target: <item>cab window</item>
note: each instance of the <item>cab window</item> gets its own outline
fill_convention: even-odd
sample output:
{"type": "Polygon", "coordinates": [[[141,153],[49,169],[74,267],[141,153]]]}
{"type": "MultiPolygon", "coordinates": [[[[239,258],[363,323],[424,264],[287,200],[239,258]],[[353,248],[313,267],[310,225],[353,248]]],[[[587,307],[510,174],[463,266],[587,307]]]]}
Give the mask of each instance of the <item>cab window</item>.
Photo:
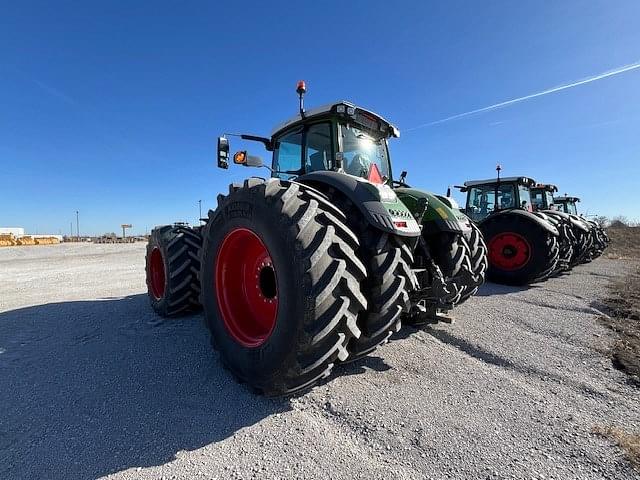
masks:
{"type": "Polygon", "coordinates": [[[495,185],[482,185],[470,188],[469,191],[466,212],[472,219],[478,221],[483,219],[496,209],[496,191],[497,193],[497,210],[512,208],[516,208],[515,190],[513,185],[509,184],[502,184],[497,187],[495,185]]]}
{"type": "Polygon", "coordinates": [[[331,136],[331,124],[329,122],[310,125],[306,131],[305,152],[305,170],[307,173],[317,171],[329,170],[332,168],[333,148],[333,144],[331,136]]]}
{"type": "Polygon", "coordinates": [[[529,189],[522,185],[518,185],[519,195],[519,203],[518,207],[532,212],[532,204],[529,189]]]}
{"type": "Polygon", "coordinates": [[[290,179],[301,174],[302,164],[302,129],[298,129],[280,138],[276,143],[273,155],[273,167],[274,171],[273,176],[286,180],[290,179]]]}
{"type": "Polygon", "coordinates": [[[344,157],[344,168],[346,173],[367,179],[374,164],[382,176],[387,178],[391,178],[391,171],[387,147],[386,137],[380,134],[375,134],[353,125],[349,124],[340,124],[341,145],[344,157]]]}
{"type": "Polygon", "coordinates": [[[542,210],[546,209],[545,202],[545,196],[543,191],[541,190],[535,190],[537,191],[530,192],[532,205],[533,206],[535,210],[542,210]]]}

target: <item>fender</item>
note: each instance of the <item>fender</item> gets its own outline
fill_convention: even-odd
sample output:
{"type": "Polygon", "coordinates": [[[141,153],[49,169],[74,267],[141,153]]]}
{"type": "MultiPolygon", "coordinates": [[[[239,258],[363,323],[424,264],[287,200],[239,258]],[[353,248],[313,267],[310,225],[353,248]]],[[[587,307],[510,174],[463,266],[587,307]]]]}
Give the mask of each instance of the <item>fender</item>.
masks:
{"type": "Polygon", "coordinates": [[[583,222],[575,218],[571,215],[564,212],[553,210],[545,210],[544,213],[553,218],[553,217],[560,218],[565,221],[569,223],[572,227],[576,227],[580,229],[585,232],[588,232],[589,230],[583,222]]]}
{"type": "Polygon", "coordinates": [[[361,212],[370,225],[385,232],[405,237],[420,237],[421,230],[413,214],[403,203],[388,185],[380,184],[375,184],[359,177],[332,171],[317,171],[297,177],[295,183],[303,184],[326,194],[329,188],[336,189],[354,203],[361,212]]]}
{"type": "Polygon", "coordinates": [[[547,220],[545,219],[546,215],[542,215],[538,216],[528,211],[520,209],[509,209],[507,210],[503,210],[492,214],[486,218],[479,222],[479,225],[498,215],[519,215],[525,217],[531,221],[536,223],[543,228],[556,237],[559,236],[559,232],[557,228],[547,220]]]}
{"type": "Polygon", "coordinates": [[[576,215],[570,214],[570,218],[573,225],[582,230],[585,232],[589,232],[591,230],[588,223],[582,218],[576,215]]]}
{"type": "Polygon", "coordinates": [[[427,209],[422,219],[423,231],[426,235],[442,232],[460,233],[467,234],[471,231],[471,220],[452,204],[446,201],[446,197],[442,197],[422,190],[406,187],[394,189],[400,199],[411,211],[415,211],[419,199],[425,199],[427,202],[427,209]]]}

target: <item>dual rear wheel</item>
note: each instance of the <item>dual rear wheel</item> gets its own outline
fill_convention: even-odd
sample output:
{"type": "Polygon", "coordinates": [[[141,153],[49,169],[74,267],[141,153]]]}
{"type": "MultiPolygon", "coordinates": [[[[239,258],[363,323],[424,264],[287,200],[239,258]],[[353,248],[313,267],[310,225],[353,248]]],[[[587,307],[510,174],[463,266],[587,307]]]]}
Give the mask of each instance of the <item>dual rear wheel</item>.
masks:
{"type": "MultiPolygon", "coordinates": [[[[336,363],[357,359],[371,352],[399,329],[402,314],[409,312],[411,305],[409,293],[417,288],[411,248],[399,238],[372,228],[355,213],[349,215],[351,205],[338,203],[339,209],[321,193],[305,185],[277,180],[249,179],[243,183],[230,186],[229,196],[219,195],[217,210],[209,212],[208,221],[201,231],[182,227],[161,227],[152,233],[148,249],[147,278],[152,305],[158,313],[167,316],[189,311],[201,305],[213,347],[219,352],[221,362],[240,381],[267,395],[284,395],[304,391],[329,374],[336,363]]],[[[458,272],[462,264],[470,264],[469,252],[463,248],[452,260],[458,272]]],[[[455,291],[456,302],[474,293],[475,284],[471,289],[455,291]]]]}

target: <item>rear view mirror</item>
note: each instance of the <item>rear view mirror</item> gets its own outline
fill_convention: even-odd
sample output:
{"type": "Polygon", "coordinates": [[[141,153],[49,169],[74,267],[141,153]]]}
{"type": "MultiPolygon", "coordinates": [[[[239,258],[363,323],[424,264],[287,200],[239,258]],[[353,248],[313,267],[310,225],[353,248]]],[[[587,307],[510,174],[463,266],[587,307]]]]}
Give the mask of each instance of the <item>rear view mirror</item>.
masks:
{"type": "Polygon", "coordinates": [[[217,157],[217,161],[218,167],[224,169],[228,169],[229,145],[228,139],[224,137],[218,137],[217,157]]]}

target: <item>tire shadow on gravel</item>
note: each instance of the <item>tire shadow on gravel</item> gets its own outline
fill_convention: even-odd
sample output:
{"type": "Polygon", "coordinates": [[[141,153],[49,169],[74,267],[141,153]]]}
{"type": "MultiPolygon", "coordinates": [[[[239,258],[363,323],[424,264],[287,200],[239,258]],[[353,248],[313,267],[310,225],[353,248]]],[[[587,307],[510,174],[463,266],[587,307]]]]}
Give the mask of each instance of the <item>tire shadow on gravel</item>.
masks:
{"type": "Polygon", "coordinates": [[[493,283],[489,282],[485,282],[477,291],[476,296],[487,296],[502,295],[520,292],[525,291],[531,288],[536,288],[536,285],[516,286],[512,286],[493,283]]]}
{"type": "Polygon", "coordinates": [[[489,365],[503,368],[525,376],[535,377],[544,381],[551,381],[559,384],[563,384],[571,387],[576,391],[586,396],[605,399],[609,397],[602,392],[598,391],[583,383],[562,375],[552,372],[539,369],[533,366],[517,363],[509,359],[486,350],[474,344],[443,329],[427,327],[420,329],[445,344],[452,346],[472,357],[489,365]]]}
{"type": "Polygon", "coordinates": [[[173,320],[162,320],[151,311],[146,294],[126,298],[46,304],[0,313],[0,478],[40,478],[57,479],[96,478],[133,467],[158,466],[173,460],[181,450],[193,450],[229,437],[242,428],[254,424],[271,415],[292,409],[287,399],[270,399],[255,395],[242,385],[238,385],[222,367],[209,345],[209,337],[198,314],[173,320]]]}

